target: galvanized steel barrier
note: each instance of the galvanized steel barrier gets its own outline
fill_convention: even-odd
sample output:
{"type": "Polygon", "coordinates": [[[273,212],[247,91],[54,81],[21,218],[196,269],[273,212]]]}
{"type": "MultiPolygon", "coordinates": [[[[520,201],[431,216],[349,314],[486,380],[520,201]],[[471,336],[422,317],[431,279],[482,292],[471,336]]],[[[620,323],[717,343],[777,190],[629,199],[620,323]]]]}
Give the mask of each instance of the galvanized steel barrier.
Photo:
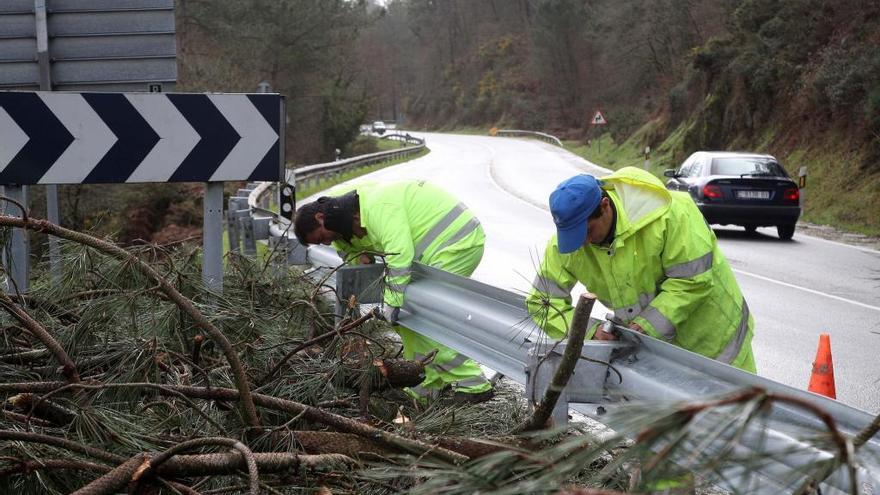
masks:
{"type": "Polygon", "coordinates": [[[552,135],[536,131],[518,130],[497,130],[495,135],[501,137],[531,137],[539,139],[549,143],[564,147],[562,142],[556,137],[552,135]]]}
{"type": "MultiPolygon", "coordinates": [[[[295,176],[297,187],[307,188],[323,179],[340,175],[346,172],[366,167],[374,164],[396,159],[422,151],[425,147],[424,140],[405,134],[386,134],[382,139],[399,140],[404,144],[411,145],[397,150],[388,150],[325,163],[310,165],[291,170],[295,176]]],[[[292,183],[288,176],[288,182],[292,183]]]]}
{"type": "MultiPolygon", "coordinates": [[[[830,413],[845,436],[851,437],[871,423],[874,416],[839,402],[757,376],[618,326],[619,342],[587,341],[582,356],[593,361],[581,360],[553,415],[557,420],[565,421],[570,407],[614,428],[614,415],[603,414],[606,409],[625,406],[628,401],[697,401],[705,397],[754,386],[803,401],[830,413]]],[[[565,343],[553,349],[528,315],[523,296],[416,263],[401,314],[400,323],[462,353],[524,385],[528,395],[539,398],[548,385],[565,343]]],[[[814,414],[791,404],[774,402],[766,425],[747,428],[737,443],[736,453],[746,458],[762,455],[761,464],[722,469],[722,486],[740,493],[776,495],[792,490],[793,473],[806,473],[806,468],[817,461],[832,458],[833,452],[821,450],[798,439],[825,430],[825,425],[814,414]]],[[[267,239],[283,264],[310,265],[317,274],[337,267],[343,262],[334,250],[325,246],[303,247],[292,234],[289,220],[266,209],[270,184],[262,183],[238,192],[243,211],[230,212],[230,218],[254,223],[245,230],[245,253],[255,253],[255,239],[267,239]]],[[[379,303],[383,265],[363,265],[338,268],[333,279],[340,300],[356,294],[362,303],[379,303]]],[[[880,441],[872,439],[859,448],[861,463],[856,470],[861,494],[880,494],[880,441]]],[[[850,477],[845,467],[836,469],[821,485],[822,494],[850,493],[850,477]]],[[[707,453],[717,448],[715,443],[703,446],[707,453]]],[[[709,431],[716,425],[706,424],[709,431]]]]}
{"type": "Polygon", "coordinates": [[[295,209],[295,197],[296,187],[307,188],[318,183],[322,180],[336,178],[347,172],[353,171],[383,162],[393,160],[425,150],[425,140],[408,134],[392,133],[384,135],[382,139],[398,140],[405,146],[399,149],[383,151],[331,162],[309,165],[287,171],[286,183],[282,184],[267,182],[250,183],[228,199],[227,210],[227,227],[230,250],[250,255],[256,255],[256,240],[261,239],[269,239],[268,230],[269,222],[276,214],[270,208],[274,198],[270,192],[276,192],[275,201],[279,206],[281,217],[291,220],[295,209]]]}

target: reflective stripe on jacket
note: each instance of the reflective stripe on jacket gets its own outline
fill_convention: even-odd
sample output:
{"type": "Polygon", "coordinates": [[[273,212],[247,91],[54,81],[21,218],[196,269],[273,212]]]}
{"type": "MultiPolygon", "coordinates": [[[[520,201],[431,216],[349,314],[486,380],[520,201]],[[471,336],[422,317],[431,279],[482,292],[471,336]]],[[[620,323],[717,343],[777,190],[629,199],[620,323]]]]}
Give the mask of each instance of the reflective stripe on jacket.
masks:
{"type": "Polygon", "coordinates": [[[567,331],[573,314],[571,288],[580,281],[624,323],[636,322],[649,334],[699,354],[754,371],[750,350],[753,320],[729,265],[719,249],[716,238],[693,201],[686,193],[668,191],[656,177],[640,169],[626,167],[603,179],[604,187],[617,211],[615,236],[610,247],[591,245],[569,254],[559,253],[555,234],[550,240],[527,302],[532,318],[553,338],[563,338],[567,331]]]}
{"type": "Polygon", "coordinates": [[[353,189],[357,189],[360,206],[360,221],[367,233],[364,238],[352,238],[352,242],[336,241],[334,247],[352,257],[365,251],[386,253],[385,260],[388,269],[384,294],[385,303],[398,307],[403,304],[404,292],[411,279],[412,262],[417,261],[431,266],[433,259],[442,253],[482,246],[485,241],[485,236],[478,220],[468,208],[447,192],[424,181],[402,181],[391,183],[365,183],[332,192],[333,195],[343,194],[353,189]]]}

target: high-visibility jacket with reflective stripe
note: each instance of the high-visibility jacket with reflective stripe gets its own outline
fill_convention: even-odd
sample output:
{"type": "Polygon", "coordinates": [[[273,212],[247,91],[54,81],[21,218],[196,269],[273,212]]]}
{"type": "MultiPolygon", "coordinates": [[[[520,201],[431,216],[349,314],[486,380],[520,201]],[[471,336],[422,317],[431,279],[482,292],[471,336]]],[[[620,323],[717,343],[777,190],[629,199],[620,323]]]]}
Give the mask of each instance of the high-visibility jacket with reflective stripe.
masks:
{"type": "Polygon", "coordinates": [[[341,195],[356,188],[359,197],[361,226],[366,229],[367,235],[362,238],[353,237],[351,243],[336,241],[333,246],[356,263],[356,255],[365,251],[386,253],[385,259],[388,269],[383,297],[386,304],[398,307],[403,304],[404,292],[411,279],[411,265],[415,261],[431,265],[433,258],[441,254],[484,245],[485,236],[479,222],[470,210],[449,193],[424,181],[401,181],[390,183],[362,183],[333,190],[330,195],[341,195]]]}
{"type": "Polygon", "coordinates": [[[754,371],[750,351],[747,360],[738,358],[751,341],[753,320],[730,267],[719,249],[716,238],[693,201],[686,193],[668,191],[656,177],[640,169],[626,167],[601,180],[617,212],[615,236],[610,247],[591,245],[568,254],[559,253],[555,234],[550,240],[527,302],[532,317],[552,338],[562,338],[567,333],[573,313],[570,290],[579,281],[625,323],[636,322],[650,335],[668,341],[699,354],[754,371]]]}

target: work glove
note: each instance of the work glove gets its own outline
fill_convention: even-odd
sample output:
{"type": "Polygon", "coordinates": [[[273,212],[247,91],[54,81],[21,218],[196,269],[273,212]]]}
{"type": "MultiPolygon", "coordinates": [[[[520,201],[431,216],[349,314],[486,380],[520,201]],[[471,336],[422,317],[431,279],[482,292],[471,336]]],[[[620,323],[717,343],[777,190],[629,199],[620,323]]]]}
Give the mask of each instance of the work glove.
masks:
{"type": "Polygon", "coordinates": [[[383,306],[382,315],[382,319],[388,322],[393,326],[397,325],[397,323],[399,316],[400,308],[392,306],[386,304],[383,306]]]}

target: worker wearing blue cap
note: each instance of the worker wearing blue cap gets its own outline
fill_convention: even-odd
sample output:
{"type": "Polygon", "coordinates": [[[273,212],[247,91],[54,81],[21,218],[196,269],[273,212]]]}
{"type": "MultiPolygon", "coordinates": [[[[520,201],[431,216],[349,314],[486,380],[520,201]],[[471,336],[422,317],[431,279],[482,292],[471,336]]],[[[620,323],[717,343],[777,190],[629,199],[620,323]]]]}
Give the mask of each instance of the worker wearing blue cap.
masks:
{"type": "MultiPolygon", "coordinates": [[[[635,330],[751,372],[757,371],[751,347],[754,322],[729,265],[719,249],[715,235],[688,194],[667,190],[656,176],[638,168],[626,167],[600,180],[590,175],[577,175],[559,184],[550,196],[550,210],[558,232],[549,241],[527,302],[531,316],[551,338],[561,339],[566,335],[573,316],[571,290],[579,281],[615,314],[615,318],[635,330]]],[[[615,339],[613,335],[594,328],[589,329],[588,337],[601,340],[615,339]]]]}

